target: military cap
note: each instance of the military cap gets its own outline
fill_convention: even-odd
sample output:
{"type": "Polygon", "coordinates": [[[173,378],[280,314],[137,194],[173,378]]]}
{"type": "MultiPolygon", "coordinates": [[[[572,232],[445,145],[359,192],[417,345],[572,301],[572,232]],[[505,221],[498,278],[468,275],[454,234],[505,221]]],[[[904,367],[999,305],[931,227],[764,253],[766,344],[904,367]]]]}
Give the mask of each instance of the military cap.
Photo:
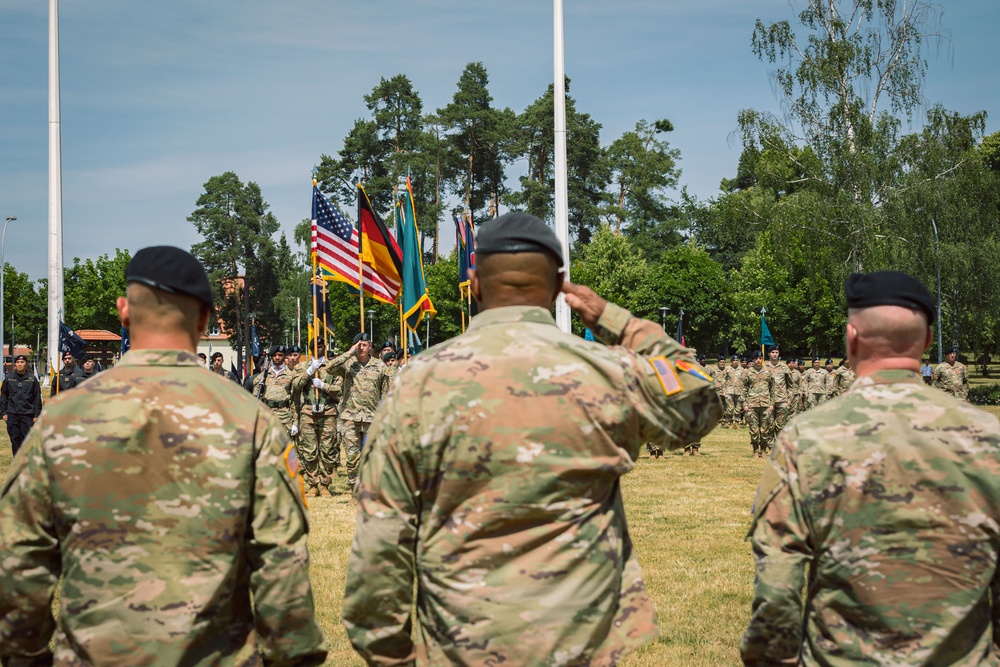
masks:
{"type": "Polygon", "coordinates": [[[321,337],[319,339],[315,338],[310,339],[308,343],[309,348],[311,349],[318,344],[318,346],[323,347],[325,350],[326,345],[326,341],[321,337]]]}
{"type": "Polygon", "coordinates": [[[833,362],[831,358],[827,358],[829,359],[826,359],[825,365],[832,365],[833,363],[833,362]]]}
{"type": "Polygon", "coordinates": [[[287,347],[286,352],[287,353],[291,354],[292,353],[297,353],[301,354],[302,353],[302,349],[297,345],[292,345],[287,347]]]}
{"type": "Polygon", "coordinates": [[[740,359],[739,355],[733,354],[731,360],[734,361],[739,361],[740,359]]]}
{"type": "Polygon", "coordinates": [[[395,359],[396,357],[395,353],[391,350],[387,350],[386,352],[382,353],[381,358],[384,363],[387,363],[389,359],[395,359]]]}
{"type": "Polygon", "coordinates": [[[750,360],[752,361],[757,359],[761,357],[761,355],[760,351],[755,350],[751,356],[750,355],[750,360]]]}
{"type": "Polygon", "coordinates": [[[476,236],[476,253],[480,255],[527,252],[547,252],[557,259],[560,267],[564,265],[564,261],[561,242],[552,230],[541,219],[526,213],[509,213],[481,224],[476,236]]]}
{"type": "Polygon", "coordinates": [[[272,356],[279,353],[284,354],[286,353],[286,348],[282,345],[272,345],[267,352],[267,356],[272,356]]]}
{"type": "Polygon", "coordinates": [[[397,360],[402,360],[405,356],[405,351],[401,349],[396,352],[396,356],[397,360]]]}
{"type": "Polygon", "coordinates": [[[953,346],[948,348],[944,351],[944,354],[957,354],[958,352],[958,348],[953,346]]]}
{"type": "Polygon", "coordinates": [[[217,358],[223,358],[224,356],[221,352],[215,351],[211,356],[211,360],[214,360],[213,361],[217,358]]]}
{"type": "Polygon", "coordinates": [[[816,356],[815,355],[812,359],[812,361],[821,361],[820,357],[816,356]]]}
{"type": "Polygon", "coordinates": [[[84,363],[88,361],[93,361],[94,359],[93,355],[89,353],[85,353],[81,358],[80,361],[84,363]]]}
{"type": "Polygon", "coordinates": [[[168,246],[154,246],[139,250],[128,264],[125,271],[127,283],[138,283],[170,293],[179,294],[195,297],[214,310],[214,302],[210,282],[203,266],[193,255],[179,248],[168,246]]]}
{"type": "Polygon", "coordinates": [[[27,356],[23,354],[19,354],[15,356],[13,361],[15,362],[21,360],[23,360],[27,362],[28,360],[27,356]]]}
{"type": "Polygon", "coordinates": [[[856,309],[887,305],[893,305],[922,311],[927,316],[929,325],[935,322],[935,302],[928,291],[921,282],[907,274],[899,271],[880,271],[866,274],[853,273],[846,279],[845,290],[846,300],[848,308],[856,309]]]}
{"type": "Polygon", "coordinates": [[[382,344],[379,351],[383,350],[387,348],[394,350],[395,350],[395,345],[390,341],[386,341],[382,343],[382,344]]]}
{"type": "Polygon", "coordinates": [[[197,355],[199,357],[203,360],[205,360],[207,359],[207,355],[206,354],[202,352],[198,352],[197,355]]]}
{"type": "Polygon", "coordinates": [[[767,347],[767,352],[769,353],[772,351],[776,350],[780,351],[780,347],[781,346],[776,343],[772,345],[767,347]]]}
{"type": "Polygon", "coordinates": [[[354,337],[353,342],[356,344],[360,342],[370,342],[371,338],[367,332],[360,332],[354,337]]]}

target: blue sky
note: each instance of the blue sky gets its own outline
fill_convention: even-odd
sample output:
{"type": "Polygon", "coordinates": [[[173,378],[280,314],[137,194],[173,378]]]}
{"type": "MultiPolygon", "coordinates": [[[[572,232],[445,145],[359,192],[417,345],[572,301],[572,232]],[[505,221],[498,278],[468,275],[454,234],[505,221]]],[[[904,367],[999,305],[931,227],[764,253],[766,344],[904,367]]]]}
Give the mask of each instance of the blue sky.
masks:
{"type": "MultiPolygon", "coordinates": [[[[157,244],[188,246],[199,239],[187,219],[208,178],[232,169],[243,181],[256,181],[289,237],[295,224],[310,214],[310,172],[322,153],[334,154],[356,118],[368,115],[362,99],[383,76],[408,74],[429,112],[448,103],[464,65],[472,60],[485,63],[495,104],[519,111],[543,93],[552,78],[552,7],[543,0],[509,0],[503,3],[436,0],[345,2],[318,1],[205,0],[60,0],[64,261],[157,244]]],[[[766,66],[749,51],[754,20],[793,20],[801,0],[704,0],[697,2],[571,0],[565,3],[566,65],[577,107],[603,124],[602,142],[606,145],[641,119],[669,118],[676,128],[668,140],[681,151],[682,184],[701,199],[715,196],[720,179],[733,176],[741,145],[734,134],[738,110],[749,107],[777,111],[766,66]]],[[[8,229],[5,259],[35,279],[47,274],[47,2],[0,0],[0,217],[18,216],[8,229]]],[[[995,57],[995,27],[1000,24],[998,0],[943,0],[943,27],[951,31],[951,47],[931,54],[925,99],[963,113],[989,112],[987,133],[1000,129],[1000,80],[995,57]]]]}

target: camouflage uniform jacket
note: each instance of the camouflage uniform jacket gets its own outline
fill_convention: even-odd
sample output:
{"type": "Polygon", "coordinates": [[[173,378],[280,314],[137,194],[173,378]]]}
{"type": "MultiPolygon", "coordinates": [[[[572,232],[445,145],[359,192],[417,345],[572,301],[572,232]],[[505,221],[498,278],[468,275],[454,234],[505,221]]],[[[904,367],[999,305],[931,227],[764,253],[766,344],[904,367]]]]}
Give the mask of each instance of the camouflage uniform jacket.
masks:
{"type": "Polygon", "coordinates": [[[300,372],[293,383],[293,388],[297,396],[300,412],[312,415],[315,406],[322,406],[319,415],[336,417],[339,403],[342,397],[343,377],[333,374],[326,365],[319,367],[312,377],[307,374],[307,368],[300,364],[300,372]],[[320,388],[314,387],[313,379],[320,379],[324,385],[320,388]]]}
{"type": "Polygon", "coordinates": [[[744,406],[752,408],[769,407],[775,403],[774,387],[775,383],[774,375],[767,368],[763,367],[759,370],[751,366],[743,370],[741,392],[744,406]]]}
{"type": "Polygon", "coordinates": [[[252,393],[255,397],[259,394],[261,402],[271,408],[288,429],[298,423],[298,412],[296,404],[297,396],[294,395],[293,385],[298,373],[285,366],[276,372],[274,366],[268,366],[265,370],[254,377],[252,393]],[[263,382],[263,388],[259,385],[263,382]]]}
{"type": "Polygon", "coordinates": [[[968,374],[965,365],[957,361],[954,365],[944,362],[937,366],[932,377],[932,385],[937,388],[951,394],[964,402],[967,398],[969,387],[968,374]]]}
{"type": "Polygon", "coordinates": [[[644,441],[676,448],[697,440],[713,428],[722,412],[721,403],[690,351],[665,335],[658,324],[631,317],[627,311],[609,303],[593,332],[606,346],[560,332],[548,310],[526,306],[489,309],[474,317],[467,333],[424,351],[403,369],[371,428],[360,466],[357,526],[347,575],[344,622],[350,641],[371,665],[571,665],[608,666],[657,635],[655,616],[627,530],[618,478],[634,467],[644,441]],[[409,635],[414,576],[418,578],[416,605],[419,637],[415,647],[409,635]]]}
{"type": "Polygon", "coordinates": [[[720,399],[724,398],[726,391],[726,381],[728,368],[721,368],[717,365],[711,369],[707,369],[713,380],[713,386],[720,399]]]}
{"type": "Polygon", "coordinates": [[[803,377],[803,382],[806,387],[806,394],[826,394],[827,372],[824,368],[809,368],[805,373],[803,377]]]}
{"type": "Polygon", "coordinates": [[[771,372],[774,379],[773,388],[773,400],[775,404],[781,404],[789,402],[793,389],[793,379],[791,370],[786,363],[779,361],[776,365],[768,361],[763,364],[763,369],[771,372]]]}
{"type": "Polygon", "coordinates": [[[856,379],[856,374],[852,369],[845,365],[838,369],[834,379],[835,389],[835,395],[841,395],[847,391],[856,379]]]}
{"type": "Polygon", "coordinates": [[[750,533],[757,562],[752,617],[740,647],[746,665],[1000,665],[996,630],[1000,621],[1000,574],[997,569],[1000,542],[1000,425],[995,417],[926,386],[917,372],[889,369],[859,379],[842,398],[827,402],[792,420],[781,433],[762,474],[750,533]],[[810,573],[804,609],[802,594],[807,567],[810,573]]]}
{"type": "Polygon", "coordinates": [[[741,393],[741,382],[744,371],[745,370],[739,367],[731,366],[727,368],[726,375],[726,393],[729,395],[736,395],[741,393]]]}
{"type": "Polygon", "coordinates": [[[803,392],[802,374],[797,368],[791,371],[792,382],[791,397],[800,396],[803,392]]]}
{"type": "Polygon", "coordinates": [[[259,647],[270,665],[314,665],[323,663],[327,649],[316,621],[308,573],[307,522],[297,482],[286,468],[287,436],[279,421],[237,385],[203,369],[194,353],[174,350],[132,350],[114,368],[50,401],[11,465],[0,494],[0,655],[46,658],[52,632],[56,665],[259,665],[259,647]],[[51,602],[60,575],[62,582],[58,628],[53,620],[51,602]]]}
{"type": "Polygon", "coordinates": [[[362,422],[372,422],[382,398],[388,390],[391,379],[388,368],[375,354],[371,355],[367,363],[361,363],[351,352],[346,352],[328,362],[323,370],[342,379],[342,396],[339,408],[339,419],[362,422]]]}

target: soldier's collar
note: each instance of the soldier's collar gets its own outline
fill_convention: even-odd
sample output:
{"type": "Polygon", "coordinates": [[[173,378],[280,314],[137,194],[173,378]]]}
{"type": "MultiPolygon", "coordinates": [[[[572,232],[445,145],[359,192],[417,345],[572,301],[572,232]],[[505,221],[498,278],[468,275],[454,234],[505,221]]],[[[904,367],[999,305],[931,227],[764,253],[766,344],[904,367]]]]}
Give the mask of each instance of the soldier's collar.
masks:
{"type": "Polygon", "coordinates": [[[479,313],[473,317],[468,330],[477,329],[481,327],[522,322],[530,322],[544,324],[557,325],[549,310],[535,306],[507,306],[505,307],[493,308],[479,313]]]}
{"type": "Polygon", "coordinates": [[[131,349],[119,360],[118,365],[157,366],[200,366],[200,359],[194,353],[184,350],[143,349],[139,350],[131,349]]]}

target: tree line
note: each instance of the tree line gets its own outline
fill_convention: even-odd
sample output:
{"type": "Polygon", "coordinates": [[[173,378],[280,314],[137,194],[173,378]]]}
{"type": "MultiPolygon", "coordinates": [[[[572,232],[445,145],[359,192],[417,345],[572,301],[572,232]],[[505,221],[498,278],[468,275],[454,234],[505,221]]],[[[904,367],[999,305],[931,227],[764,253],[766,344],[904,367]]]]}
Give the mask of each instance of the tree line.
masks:
{"type": "MultiPolygon", "coordinates": [[[[664,323],[672,334],[683,308],[685,338],[704,352],[741,353],[756,346],[763,306],[773,333],[786,351],[806,355],[841,355],[845,308],[842,285],[851,270],[901,269],[917,276],[936,296],[939,271],[944,345],[958,344],[968,354],[1000,350],[1000,283],[989,278],[1000,262],[1000,133],[986,134],[986,112],[963,115],[923,99],[930,49],[951,49],[937,3],[891,3],[868,0],[804,0],[804,8],[790,20],[755,24],[750,35],[753,54],[769,66],[782,114],[746,108],[737,115],[742,152],[732,176],[721,180],[719,192],[706,200],[690,196],[682,186],[678,152],[665,138],[676,129],[667,118],[637,119],[633,129],[605,142],[601,124],[567,95],[567,130],[572,277],[640,315],[664,323]]],[[[553,86],[519,113],[494,101],[485,65],[473,61],[461,73],[452,96],[431,112],[405,73],[381,78],[364,98],[367,111],[338,144],[319,154],[317,176],[321,189],[353,219],[358,179],[387,220],[406,175],[411,175],[430,294],[439,312],[429,331],[432,344],[457,334],[461,326],[456,256],[442,254],[441,233],[452,234],[453,216],[466,211],[477,224],[509,210],[523,210],[552,221],[554,183],[553,86]]],[[[256,184],[229,172],[209,178],[189,218],[204,239],[191,248],[213,276],[225,328],[241,329],[240,291],[225,287],[237,276],[246,276],[253,315],[263,338],[281,342],[294,327],[297,302],[309,311],[309,220],[299,222],[289,242],[256,184]]],[[[346,341],[359,327],[357,298],[336,282],[331,287],[336,335],[346,341]]],[[[398,331],[396,310],[366,301],[376,337],[389,338],[398,331]]],[[[72,299],[67,279],[67,316],[97,312],[86,289],[72,299]]],[[[88,273],[90,263],[76,263],[68,272],[88,273]]]]}

